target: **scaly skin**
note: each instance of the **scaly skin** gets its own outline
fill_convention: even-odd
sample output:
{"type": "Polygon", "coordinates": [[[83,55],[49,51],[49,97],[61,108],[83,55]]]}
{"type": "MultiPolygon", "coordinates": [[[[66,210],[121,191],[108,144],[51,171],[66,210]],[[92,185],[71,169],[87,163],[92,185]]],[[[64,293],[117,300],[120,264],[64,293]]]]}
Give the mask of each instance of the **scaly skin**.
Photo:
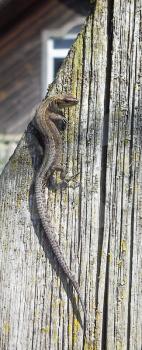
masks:
{"type": "Polygon", "coordinates": [[[47,207],[45,197],[45,190],[46,184],[49,178],[56,170],[61,172],[61,178],[64,179],[65,175],[64,167],[61,165],[62,151],[62,141],[60,133],[57,127],[54,122],[60,120],[65,122],[65,117],[60,114],[59,109],[76,105],[78,101],[70,95],[56,95],[45,100],[41,104],[37,111],[35,118],[35,124],[42,136],[44,144],[44,155],[42,163],[40,168],[37,174],[35,184],[35,190],[37,206],[38,212],[45,232],[60,266],[68,278],[72,283],[79,297],[84,313],[86,318],[86,311],[81,295],[80,289],[78,284],[74,276],[68,266],[64,258],[54,234],[54,230],[47,215],[47,207]]]}

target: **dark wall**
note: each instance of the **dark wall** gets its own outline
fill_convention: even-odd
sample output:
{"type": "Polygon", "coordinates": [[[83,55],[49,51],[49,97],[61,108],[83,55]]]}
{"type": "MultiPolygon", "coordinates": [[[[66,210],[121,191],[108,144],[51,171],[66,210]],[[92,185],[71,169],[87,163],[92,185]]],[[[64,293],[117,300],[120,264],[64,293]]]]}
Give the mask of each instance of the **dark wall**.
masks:
{"type": "Polygon", "coordinates": [[[14,134],[23,132],[31,116],[32,112],[40,101],[42,88],[41,83],[41,34],[44,29],[48,29],[52,30],[60,28],[67,23],[76,17],[81,15],[79,12],[79,2],[81,5],[82,12],[87,14],[89,9],[86,5],[86,1],[76,1],[72,0],[68,1],[58,0],[50,0],[46,1],[43,1],[28,8],[28,10],[24,9],[23,16],[20,14],[15,20],[11,18],[11,25],[5,23],[1,32],[0,49],[0,133],[12,133],[14,134]]]}

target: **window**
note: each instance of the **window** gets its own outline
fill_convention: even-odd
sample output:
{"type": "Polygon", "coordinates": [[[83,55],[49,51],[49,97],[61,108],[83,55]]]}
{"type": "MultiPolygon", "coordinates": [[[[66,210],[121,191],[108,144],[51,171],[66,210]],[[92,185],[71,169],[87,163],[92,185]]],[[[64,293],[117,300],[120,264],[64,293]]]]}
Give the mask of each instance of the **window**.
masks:
{"type": "Polygon", "coordinates": [[[73,27],[67,34],[59,33],[44,32],[43,43],[43,60],[42,65],[43,79],[42,78],[43,84],[43,97],[47,91],[48,85],[52,83],[56,75],[56,74],[60,67],[64,58],[67,56],[68,52],[76,37],[79,31],[80,31],[81,26],[80,24],[78,25],[73,27]]]}
{"type": "Polygon", "coordinates": [[[72,35],[68,35],[63,38],[51,38],[47,40],[47,86],[53,81],[55,77],[57,72],[60,67],[63,60],[67,55],[70,48],[76,36],[72,35]]]}

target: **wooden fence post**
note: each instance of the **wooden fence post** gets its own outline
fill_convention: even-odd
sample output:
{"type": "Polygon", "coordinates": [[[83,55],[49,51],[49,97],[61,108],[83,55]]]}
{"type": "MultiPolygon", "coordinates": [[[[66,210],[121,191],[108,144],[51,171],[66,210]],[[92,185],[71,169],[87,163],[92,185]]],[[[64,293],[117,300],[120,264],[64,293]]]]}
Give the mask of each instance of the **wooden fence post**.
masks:
{"type": "Polygon", "coordinates": [[[142,75],[140,61],[141,57],[140,32],[141,0],[109,0],[97,0],[92,12],[64,62],[54,82],[49,89],[49,95],[61,93],[71,93],[78,98],[79,104],[66,112],[68,123],[67,129],[63,134],[63,161],[66,165],[68,177],[79,173],[75,183],[64,190],[55,192],[48,191],[47,214],[55,228],[55,233],[67,262],[79,283],[88,314],[88,322],[85,328],[83,313],[75,292],[68,283],[66,277],[61,271],[44,234],[36,208],[34,189],[34,179],[42,157],[42,151],[35,133],[34,127],[30,124],[0,178],[0,244],[1,250],[0,325],[1,329],[0,348],[4,350],[75,349],[141,350],[142,306],[141,284],[142,250],[141,230],[142,226],[142,195],[141,124],[141,97],[140,80],[142,75]]]}

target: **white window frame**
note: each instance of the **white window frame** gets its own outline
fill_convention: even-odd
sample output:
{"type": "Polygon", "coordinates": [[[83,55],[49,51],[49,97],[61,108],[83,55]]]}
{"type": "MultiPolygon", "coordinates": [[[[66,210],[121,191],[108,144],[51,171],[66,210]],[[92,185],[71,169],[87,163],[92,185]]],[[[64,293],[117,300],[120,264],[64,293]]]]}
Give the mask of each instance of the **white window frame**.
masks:
{"type": "MultiPolygon", "coordinates": [[[[54,46],[54,39],[56,39],[55,37],[52,39],[48,39],[46,43],[47,57],[46,75],[46,85],[48,88],[48,85],[52,83],[54,78],[54,59],[57,58],[65,58],[67,55],[70,49],[70,47],[66,49],[64,48],[55,49],[54,46]],[[50,51],[50,55],[48,54],[50,51]]],[[[62,38],[63,40],[70,39],[75,39],[77,35],[71,34],[70,34],[63,37],[62,38]]]]}
{"type": "Polygon", "coordinates": [[[70,47],[66,49],[67,48],[54,48],[54,40],[58,38],[67,39],[76,39],[78,33],[67,33],[72,29],[78,25],[78,26],[82,25],[83,21],[84,21],[84,17],[79,17],[67,25],[63,28],[52,31],[43,31],[42,36],[42,97],[44,97],[47,91],[48,86],[53,82],[54,78],[54,59],[57,58],[62,58],[64,59],[67,55],[70,49],[70,47]],[[48,53],[50,50],[50,56],[48,53]]]}

